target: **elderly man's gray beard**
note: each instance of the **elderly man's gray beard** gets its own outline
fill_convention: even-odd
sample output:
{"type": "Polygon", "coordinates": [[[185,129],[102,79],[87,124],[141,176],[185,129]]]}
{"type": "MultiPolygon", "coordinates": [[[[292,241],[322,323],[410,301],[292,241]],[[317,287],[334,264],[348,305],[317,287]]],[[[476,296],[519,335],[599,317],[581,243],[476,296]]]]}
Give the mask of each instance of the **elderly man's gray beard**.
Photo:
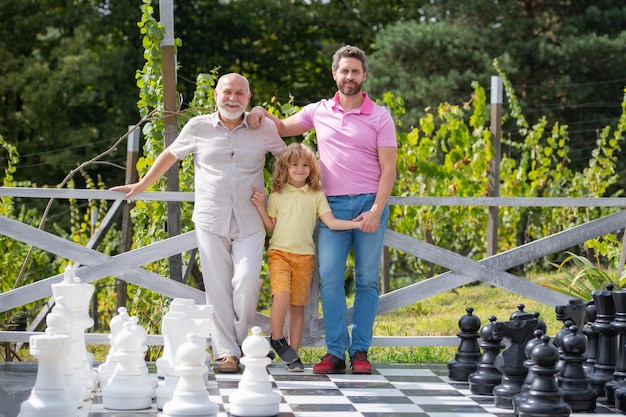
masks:
{"type": "Polygon", "coordinates": [[[228,120],[237,120],[241,118],[245,111],[245,109],[240,108],[240,109],[233,111],[229,110],[225,105],[218,105],[218,110],[221,117],[228,120]]]}

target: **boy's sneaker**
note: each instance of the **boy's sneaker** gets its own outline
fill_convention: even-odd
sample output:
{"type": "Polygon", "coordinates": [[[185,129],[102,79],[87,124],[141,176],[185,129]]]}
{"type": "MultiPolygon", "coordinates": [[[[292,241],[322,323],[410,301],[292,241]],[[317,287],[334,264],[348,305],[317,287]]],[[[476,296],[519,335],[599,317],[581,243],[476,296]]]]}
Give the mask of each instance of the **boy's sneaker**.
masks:
{"type": "Polygon", "coordinates": [[[270,343],[272,347],[276,352],[279,356],[281,360],[287,364],[289,364],[299,359],[298,355],[295,351],[287,342],[285,338],[278,339],[278,340],[270,338],[270,343]]]}
{"type": "Polygon", "coordinates": [[[329,374],[344,373],[346,368],[345,360],[339,358],[329,353],[327,353],[321,360],[321,361],[313,366],[313,374],[329,374]]]}
{"type": "Polygon", "coordinates": [[[367,360],[367,352],[362,350],[358,350],[350,357],[351,365],[351,372],[354,374],[372,374],[372,367],[371,363],[367,360]]]}
{"type": "Polygon", "coordinates": [[[299,358],[295,361],[287,364],[285,364],[285,366],[289,372],[303,372],[304,370],[304,366],[300,359],[299,358]]]}

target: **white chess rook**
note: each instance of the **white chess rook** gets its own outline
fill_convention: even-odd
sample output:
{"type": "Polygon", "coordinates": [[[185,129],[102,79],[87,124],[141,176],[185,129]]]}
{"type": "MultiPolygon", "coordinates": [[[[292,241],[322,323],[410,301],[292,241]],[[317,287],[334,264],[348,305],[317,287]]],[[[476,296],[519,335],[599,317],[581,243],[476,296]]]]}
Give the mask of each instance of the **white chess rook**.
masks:
{"type": "Polygon", "coordinates": [[[278,415],[281,398],[279,394],[273,391],[266,367],[272,360],[267,357],[270,347],[268,340],[261,336],[261,328],[256,326],[252,328],[253,335],[246,338],[241,346],[244,356],[241,360],[245,367],[241,380],[236,391],[229,396],[230,407],[230,414],[234,416],[247,417],[253,417],[274,416],[278,415]]]}
{"type": "Polygon", "coordinates": [[[187,335],[187,342],[182,344],[177,350],[176,357],[177,363],[175,370],[179,378],[171,399],[164,404],[163,409],[163,417],[209,417],[216,416],[219,410],[219,406],[211,401],[207,389],[203,375],[209,368],[205,365],[206,351],[206,343],[202,342],[202,339],[191,333],[187,335]]]}
{"type": "Polygon", "coordinates": [[[66,335],[43,334],[31,336],[29,341],[30,345],[30,352],[38,361],[38,367],[35,385],[28,399],[21,404],[18,417],[75,417],[77,413],[77,404],[68,394],[65,388],[63,378],[63,356],[67,354],[70,344],[70,337],[66,335]]]}

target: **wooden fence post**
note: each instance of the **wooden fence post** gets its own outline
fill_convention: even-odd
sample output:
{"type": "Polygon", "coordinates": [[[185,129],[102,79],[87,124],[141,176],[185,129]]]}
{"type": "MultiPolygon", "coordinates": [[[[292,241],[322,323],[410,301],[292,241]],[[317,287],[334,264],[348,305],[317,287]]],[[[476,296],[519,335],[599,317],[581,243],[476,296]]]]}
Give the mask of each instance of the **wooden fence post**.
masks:
{"type": "MultiPolygon", "coordinates": [[[[138,181],[138,174],[136,166],[138,158],[138,154],[140,137],[140,130],[135,126],[130,125],[128,129],[132,132],[128,135],[127,142],[126,168],[125,177],[125,184],[130,184],[138,181]]],[[[133,227],[130,216],[130,212],[135,203],[129,200],[123,207],[122,218],[122,226],[121,230],[122,236],[122,252],[129,252],[132,248],[133,227]]],[[[118,308],[126,306],[128,300],[127,287],[127,283],[122,280],[118,280],[117,285],[117,291],[118,295],[116,304],[118,308]]]]}
{"type": "MultiPolygon", "coordinates": [[[[503,85],[502,78],[497,76],[491,76],[491,141],[494,152],[493,156],[490,162],[489,183],[489,197],[499,197],[500,191],[500,173],[501,151],[501,125],[503,94],[503,85]]],[[[488,209],[487,252],[487,257],[494,256],[497,252],[498,236],[499,210],[498,206],[490,206],[488,209]]]]}
{"type": "MultiPolygon", "coordinates": [[[[159,4],[160,20],[166,30],[162,43],[163,98],[164,104],[164,147],[169,146],[176,138],[178,134],[176,79],[176,61],[174,39],[174,9],[173,0],[161,0],[159,4]]],[[[180,203],[176,201],[167,202],[168,210],[167,228],[169,238],[179,235],[181,231],[180,222],[180,203]]],[[[170,278],[182,282],[183,278],[182,257],[180,253],[169,258],[170,278]]],[[[175,163],[166,173],[166,191],[179,191],[179,164],[175,163]]]]}

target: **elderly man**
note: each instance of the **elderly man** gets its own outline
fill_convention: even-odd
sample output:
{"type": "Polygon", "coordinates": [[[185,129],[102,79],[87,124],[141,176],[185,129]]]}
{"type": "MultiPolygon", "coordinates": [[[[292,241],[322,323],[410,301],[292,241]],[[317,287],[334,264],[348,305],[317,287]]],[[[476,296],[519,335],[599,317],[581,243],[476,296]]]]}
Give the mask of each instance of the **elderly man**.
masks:
{"type": "Polygon", "coordinates": [[[238,372],[241,347],[255,314],[261,285],[260,274],[263,258],[265,231],[262,221],[250,198],[253,187],[264,189],[263,171],[265,156],[268,152],[278,155],[285,147],[273,122],[267,119],[262,128],[253,129],[248,126],[246,110],[251,96],[248,80],[239,74],[231,73],[220,77],[214,92],[218,112],[195,117],[188,121],[174,142],[161,153],[145,176],[138,183],[110,188],[115,191],[125,192],[128,199],[140,193],[161,176],[178,160],[194,153],[195,191],[195,204],[192,218],[195,224],[207,302],[214,307],[212,340],[214,357],[218,360],[218,371],[228,373],[238,372]]]}

